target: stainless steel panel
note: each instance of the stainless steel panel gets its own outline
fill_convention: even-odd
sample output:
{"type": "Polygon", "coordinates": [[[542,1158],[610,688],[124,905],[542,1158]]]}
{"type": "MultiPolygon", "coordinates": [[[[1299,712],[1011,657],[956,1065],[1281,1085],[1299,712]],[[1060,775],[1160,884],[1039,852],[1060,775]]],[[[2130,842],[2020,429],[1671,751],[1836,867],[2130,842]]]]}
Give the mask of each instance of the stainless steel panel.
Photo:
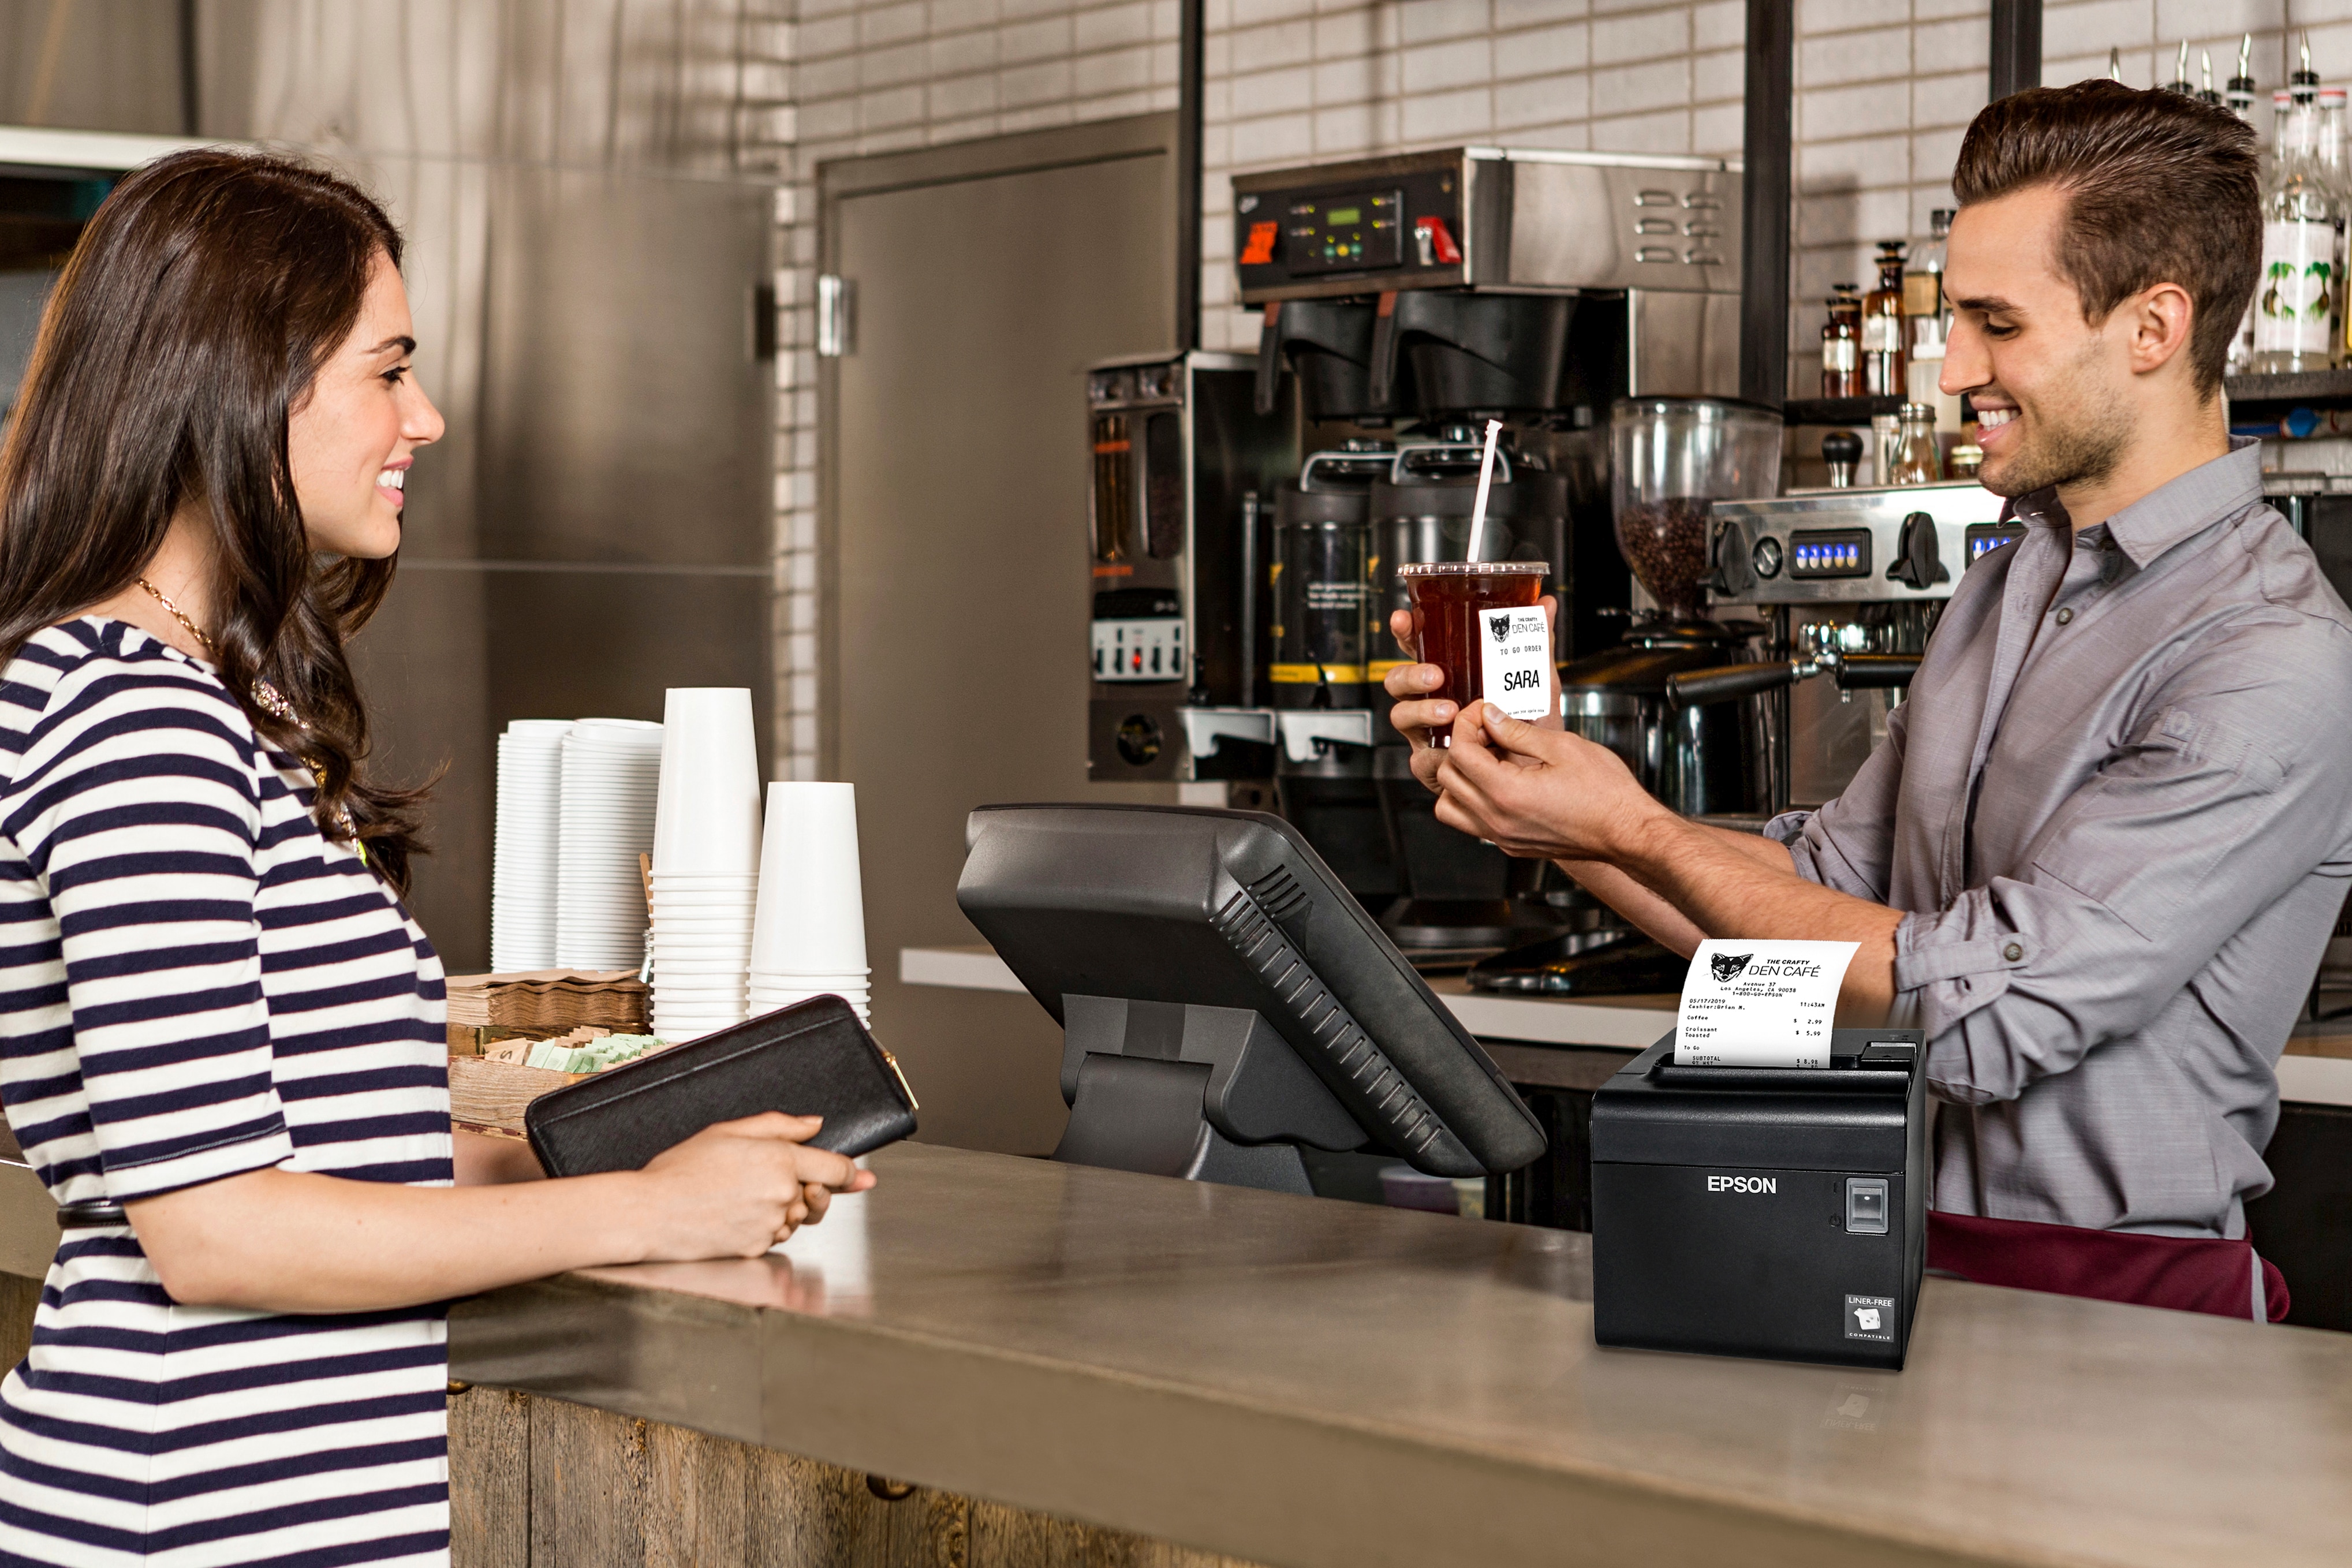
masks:
{"type": "MultiPolygon", "coordinates": [[[[209,134],[385,153],[488,158],[712,176],[773,166],[776,149],[746,141],[745,92],[754,75],[768,68],[769,27],[740,0],[412,0],[397,5],[350,4],[350,0],[205,0],[201,6],[203,129],[209,134]]],[[[151,100],[176,110],[176,60],[153,0],[80,0],[76,11],[141,11],[170,68],[151,100]]],[[[47,13],[46,0],[16,0],[16,10],[47,13]]]]}
{"type": "Polygon", "coordinates": [[[495,784],[495,734],[504,721],[492,721],[489,673],[493,659],[518,639],[510,628],[495,624],[485,574],[404,568],[378,616],[352,644],[351,657],[371,714],[371,767],[377,775],[409,786],[434,783],[425,824],[433,853],[415,863],[408,902],[453,973],[480,972],[489,965],[489,892],[495,784]]]}
{"type": "MultiPolygon", "coordinates": [[[[1085,365],[1166,346],[1172,331],[1173,156],[1094,156],[1135,150],[1144,121],[826,166],[822,267],[856,285],[858,320],[852,353],[823,363],[824,521],[833,567],[823,630],[831,775],[858,785],[876,1026],[923,1089],[927,1138],[1031,1153],[1051,1149],[1065,1114],[1057,1086],[1058,1035],[1049,1016],[1026,996],[970,996],[898,983],[898,949],[978,940],[954,904],[967,813],[977,805],[1012,800],[1173,798],[1175,786],[1090,787],[1086,775],[1088,618],[1085,365]]],[[[1172,117],[1154,117],[1151,144],[1172,147],[1172,117]]]]}
{"type": "Polygon", "coordinates": [[[490,174],[480,500],[482,552],[498,558],[749,565],[768,561],[774,467],[770,365],[753,357],[753,302],[770,255],[772,200],[763,187],[743,184],[593,174],[502,164],[490,174]]]}
{"type": "Polygon", "coordinates": [[[1632,395],[1737,396],[1739,389],[1738,332],[1739,305],[1738,295],[1674,292],[1643,289],[1628,291],[1629,329],[1632,395]]]}
{"type": "Polygon", "coordinates": [[[178,40],[174,8],[146,0],[0,0],[0,123],[173,134],[183,132],[178,40]],[[55,36],[54,57],[45,47],[55,36]]]}
{"type": "Polygon", "coordinates": [[[1512,174],[1509,254],[1498,276],[1474,275],[1474,282],[1519,287],[1627,288],[1738,294],[1741,176],[1718,165],[1688,168],[1543,160],[1513,151],[1507,154],[1512,174]]]}

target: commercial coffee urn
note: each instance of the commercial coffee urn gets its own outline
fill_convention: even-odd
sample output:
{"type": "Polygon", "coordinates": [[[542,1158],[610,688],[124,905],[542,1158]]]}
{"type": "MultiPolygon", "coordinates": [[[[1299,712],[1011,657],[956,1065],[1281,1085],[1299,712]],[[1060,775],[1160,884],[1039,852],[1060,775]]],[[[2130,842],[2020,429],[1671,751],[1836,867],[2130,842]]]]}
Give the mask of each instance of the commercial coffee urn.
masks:
{"type": "Polygon", "coordinates": [[[1299,467],[1297,424],[1287,391],[1264,414],[1255,408],[1255,362],[1243,356],[1196,352],[1106,361],[1087,372],[1091,469],[1088,514],[1092,599],[1087,765],[1092,782],[1271,781],[1275,724],[1264,703],[1264,656],[1271,610],[1264,593],[1267,541],[1260,503],[1299,467]]]}
{"type": "Polygon", "coordinates": [[[1634,1058],[1595,1092],[1590,1121],[1594,1338],[1606,1346],[1758,1357],[1900,1370],[1904,1363],[1923,1273],[1928,1162],[1924,1035],[1915,1029],[1835,1030],[1827,1068],[1678,1067],[1671,1034],[1634,1058]]]}

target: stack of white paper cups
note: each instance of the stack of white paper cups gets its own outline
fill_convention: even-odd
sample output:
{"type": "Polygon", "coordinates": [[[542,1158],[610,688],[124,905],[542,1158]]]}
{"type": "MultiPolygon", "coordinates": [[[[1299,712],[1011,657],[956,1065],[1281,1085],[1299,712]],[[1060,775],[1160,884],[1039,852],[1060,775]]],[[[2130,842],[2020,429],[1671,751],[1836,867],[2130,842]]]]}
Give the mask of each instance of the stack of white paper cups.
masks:
{"type": "Polygon", "coordinates": [[[572,725],[562,742],[555,962],[560,966],[590,970],[634,969],[643,962],[647,915],[640,858],[653,845],[662,725],[620,719],[584,719],[572,725]]]}
{"type": "Polygon", "coordinates": [[[759,880],[761,784],[749,689],[672,689],[667,693],[665,733],[652,867],[653,1030],[673,1043],[740,1023],[747,1015],[746,984],[759,880]]]}
{"type": "Polygon", "coordinates": [[[498,739],[494,840],[491,967],[501,973],[543,970],[555,965],[562,742],[572,727],[572,721],[513,721],[498,739]]]}
{"type": "Polygon", "coordinates": [[[828,994],[843,996],[864,1020],[869,1020],[870,985],[865,936],[854,790],[850,784],[776,782],[769,786],[755,929],[751,947],[748,1003],[755,1015],[828,994]]]}

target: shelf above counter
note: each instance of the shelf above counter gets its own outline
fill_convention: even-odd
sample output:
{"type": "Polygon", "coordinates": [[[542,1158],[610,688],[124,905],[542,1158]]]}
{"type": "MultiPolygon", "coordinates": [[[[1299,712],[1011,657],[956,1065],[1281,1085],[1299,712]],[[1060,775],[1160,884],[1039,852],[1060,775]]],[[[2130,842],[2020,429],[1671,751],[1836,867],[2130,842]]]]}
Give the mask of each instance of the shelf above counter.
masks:
{"type": "Polygon", "coordinates": [[[2352,368],[2315,372],[2228,376],[2223,383],[2234,416],[2249,409],[2302,405],[2315,407],[2352,406],[2352,368]]]}
{"type": "Polygon", "coordinates": [[[1784,426],[1791,428],[1802,426],[1867,426],[1875,416],[1898,415],[1905,399],[1891,395],[1826,399],[1790,399],[1782,405],[1784,426]]]}

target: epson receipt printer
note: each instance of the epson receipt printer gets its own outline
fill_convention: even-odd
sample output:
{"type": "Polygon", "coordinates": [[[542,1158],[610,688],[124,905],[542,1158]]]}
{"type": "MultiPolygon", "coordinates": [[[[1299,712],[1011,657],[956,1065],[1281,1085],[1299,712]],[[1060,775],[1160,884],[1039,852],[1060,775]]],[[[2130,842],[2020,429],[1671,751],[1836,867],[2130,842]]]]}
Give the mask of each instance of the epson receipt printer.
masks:
{"type": "Polygon", "coordinates": [[[1595,1092],[1590,1130],[1595,1339],[1606,1345],[1901,1369],[1922,1277],[1928,1166],[1924,1037],[1916,1029],[1836,1030],[1828,1068],[1676,1066],[1672,1034],[1637,1057],[1595,1092]]]}

